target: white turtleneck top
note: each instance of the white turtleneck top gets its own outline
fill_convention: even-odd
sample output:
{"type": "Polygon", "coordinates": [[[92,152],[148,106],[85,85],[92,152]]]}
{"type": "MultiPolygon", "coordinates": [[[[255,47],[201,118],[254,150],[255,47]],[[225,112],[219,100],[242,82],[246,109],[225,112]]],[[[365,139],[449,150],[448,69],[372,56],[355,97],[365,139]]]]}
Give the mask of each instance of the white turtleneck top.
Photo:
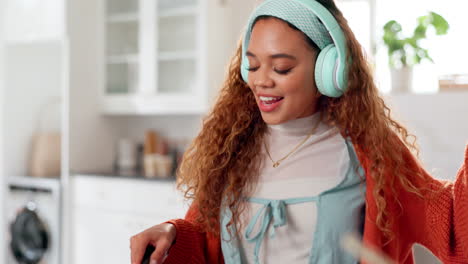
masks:
{"type": "MultiPolygon", "coordinates": [[[[337,185],[342,181],[349,166],[350,160],[345,141],[336,127],[331,127],[321,121],[312,135],[302,146],[280,164],[277,168],[273,168],[271,161],[268,157],[264,148],[262,149],[263,165],[260,170],[260,177],[256,188],[251,197],[267,199],[283,199],[314,196],[337,185]]],[[[299,263],[307,263],[311,250],[316,223],[317,209],[315,201],[297,204],[287,205],[287,225],[277,228],[275,238],[265,237],[261,245],[259,258],[260,262],[269,264],[282,263],[294,264],[299,263]]],[[[276,161],[285,156],[301,142],[308,135],[319,120],[320,112],[313,115],[289,121],[276,125],[268,125],[268,132],[265,141],[272,158],[276,161]]],[[[245,234],[247,226],[253,216],[263,205],[249,202],[246,209],[241,216],[242,225],[239,233],[245,234]]],[[[239,240],[246,263],[253,263],[253,259],[255,243],[249,243],[242,235],[239,240]]],[[[253,228],[255,234],[260,227],[260,223],[253,228]]]]}

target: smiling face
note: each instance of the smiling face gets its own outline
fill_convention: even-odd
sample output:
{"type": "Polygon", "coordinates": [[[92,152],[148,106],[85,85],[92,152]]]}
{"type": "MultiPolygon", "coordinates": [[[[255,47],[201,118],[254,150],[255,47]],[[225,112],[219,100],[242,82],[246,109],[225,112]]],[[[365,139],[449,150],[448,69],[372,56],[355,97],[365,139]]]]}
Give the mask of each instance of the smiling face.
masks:
{"type": "Polygon", "coordinates": [[[290,27],[286,22],[276,18],[259,19],[253,28],[247,53],[249,64],[248,84],[255,97],[263,119],[268,124],[279,124],[291,120],[312,115],[317,111],[317,101],[320,94],[317,90],[314,77],[315,62],[318,52],[308,44],[303,33],[290,27]]]}

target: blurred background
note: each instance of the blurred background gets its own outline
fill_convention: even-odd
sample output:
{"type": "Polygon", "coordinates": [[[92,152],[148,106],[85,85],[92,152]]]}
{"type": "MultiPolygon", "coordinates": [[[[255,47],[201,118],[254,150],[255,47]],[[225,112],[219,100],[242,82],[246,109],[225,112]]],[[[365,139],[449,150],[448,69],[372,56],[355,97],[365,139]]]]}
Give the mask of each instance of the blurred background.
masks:
{"type": "MultiPolygon", "coordinates": [[[[203,117],[210,110],[225,75],[227,64],[234,51],[251,10],[260,1],[254,0],[0,0],[0,213],[0,263],[40,263],[45,264],[68,263],[129,263],[129,237],[155,224],[184,215],[187,205],[176,190],[174,172],[187,145],[197,135],[203,117]]],[[[468,137],[468,68],[467,2],[452,0],[336,0],[367,54],[379,88],[396,116],[417,136],[421,151],[420,158],[434,177],[453,180],[461,164],[468,137]]],[[[420,248],[416,248],[417,263],[439,263],[420,248]]]]}

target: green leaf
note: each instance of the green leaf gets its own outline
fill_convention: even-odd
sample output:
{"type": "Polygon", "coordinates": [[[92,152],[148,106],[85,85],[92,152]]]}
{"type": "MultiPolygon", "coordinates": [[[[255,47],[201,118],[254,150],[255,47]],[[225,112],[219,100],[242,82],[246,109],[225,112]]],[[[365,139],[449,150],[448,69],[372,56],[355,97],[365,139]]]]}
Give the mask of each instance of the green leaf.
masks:
{"type": "Polygon", "coordinates": [[[420,63],[422,58],[421,57],[419,54],[415,54],[413,60],[414,58],[414,62],[415,64],[419,64],[420,63]]]}
{"type": "Polygon", "coordinates": [[[427,26],[423,25],[424,24],[420,24],[415,28],[413,36],[414,39],[422,39],[426,37],[427,26]]]}
{"type": "Polygon", "coordinates": [[[436,34],[438,35],[442,35],[447,34],[449,27],[449,25],[447,21],[440,15],[434,12],[430,12],[431,20],[432,20],[431,24],[433,25],[436,30],[436,34]]]}
{"type": "Polygon", "coordinates": [[[427,49],[421,49],[421,51],[423,55],[423,57],[427,59],[433,63],[434,63],[433,59],[429,56],[428,51],[427,49]]]}
{"type": "Polygon", "coordinates": [[[406,53],[405,55],[401,57],[400,61],[402,65],[403,66],[407,66],[407,58],[406,53]]]}
{"type": "Polygon", "coordinates": [[[394,20],[392,20],[388,22],[384,25],[384,32],[391,32],[395,35],[403,30],[400,24],[394,20]]]}
{"type": "Polygon", "coordinates": [[[407,38],[406,37],[405,42],[415,48],[419,47],[417,42],[418,42],[419,39],[413,37],[411,38],[407,38]]]}
{"type": "Polygon", "coordinates": [[[429,56],[428,51],[427,49],[419,48],[420,49],[416,50],[416,54],[422,59],[427,59],[433,63],[434,63],[433,59],[429,56]]]}

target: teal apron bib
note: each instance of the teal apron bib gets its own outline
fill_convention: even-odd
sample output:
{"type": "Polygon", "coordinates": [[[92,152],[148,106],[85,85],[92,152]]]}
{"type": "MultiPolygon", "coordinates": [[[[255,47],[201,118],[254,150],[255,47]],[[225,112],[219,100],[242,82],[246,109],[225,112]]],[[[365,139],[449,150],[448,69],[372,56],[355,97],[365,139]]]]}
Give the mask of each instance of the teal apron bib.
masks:
{"type": "MultiPolygon", "coordinates": [[[[311,202],[317,203],[317,219],[316,228],[313,237],[313,246],[311,246],[308,264],[323,264],[335,263],[346,264],[354,264],[359,262],[340,248],[340,240],[343,234],[350,232],[357,232],[362,234],[364,221],[365,191],[364,174],[351,141],[345,140],[350,158],[350,165],[343,180],[338,185],[315,196],[294,198],[282,200],[275,200],[256,198],[249,198],[248,201],[264,205],[253,217],[247,227],[244,235],[247,241],[255,244],[253,260],[255,264],[259,264],[259,253],[262,242],[270,225],[269,235],[273,240],[276,228],[287,224],[286,206],[292,204],[311,202]],[[258,219],[262,219],[261,227],[257,234],[252,235],[252,230],[258,219]]],[[[227,225],[232,217],[232,213],[228,207],[224,207],[221,216],[221,245],[224,258],[226,264],[236,264],[243,263],[245,256],[236,237],[237,231],[232,225],[229,227],[232,235],[232,240],[229,234],[227,225]]]]}

